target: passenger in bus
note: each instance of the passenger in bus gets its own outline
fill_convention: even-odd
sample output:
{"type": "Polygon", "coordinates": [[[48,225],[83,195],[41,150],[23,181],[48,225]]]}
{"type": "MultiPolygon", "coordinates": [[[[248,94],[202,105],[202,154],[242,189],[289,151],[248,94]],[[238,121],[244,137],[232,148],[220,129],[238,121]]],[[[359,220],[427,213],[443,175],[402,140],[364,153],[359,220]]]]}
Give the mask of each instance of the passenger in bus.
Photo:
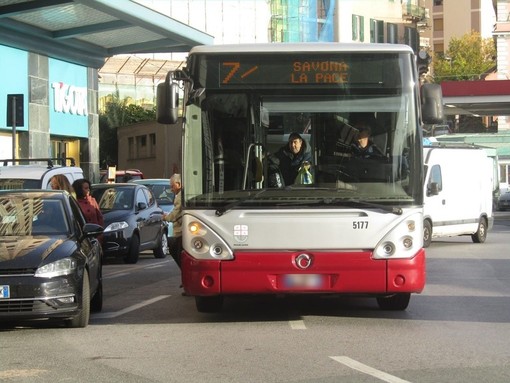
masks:
{"type": "Polygon", "coordinates": [[[299,171],[304,162],[312,163],[311,149],[299,133],[294,132],[289,135],[288,143],[279,149],[275,154],[278,161],[278,165],[284,181],[284,185],[289,185],[294,184],[299,171]]]}
{"type": "Polygon", "coordinates": [[[384,155],[371,139],[371,128],[367,123],[363,121],[359,121],[353,126],[358,130],[358,134],[357,139],[352,145],[352,153],[353,157],[362,158],[380,158],[384,157],[384,155]]]}

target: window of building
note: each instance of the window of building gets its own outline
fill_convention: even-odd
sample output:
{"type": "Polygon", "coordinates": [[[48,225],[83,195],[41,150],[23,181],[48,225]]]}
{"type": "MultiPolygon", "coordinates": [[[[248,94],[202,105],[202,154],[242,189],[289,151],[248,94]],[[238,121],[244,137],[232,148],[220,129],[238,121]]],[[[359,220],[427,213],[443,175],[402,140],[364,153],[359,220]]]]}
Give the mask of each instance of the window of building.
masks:
{"type": "Polygon", "coordinates": [[[442,6],[443,4],[443,0],[434,0],[434,6],[442,6]]]}
{"type": "Polygon", "coordinates": [[[151,133],[149,136],[149,142],[148,155],[151,157],[155,157],[156,155],[156,135],[155,133],[151,133]]]}
{"type": "Polygon", "coordinates": [[[443,18],[435,18],[434,21],[434,26],[433,24],[434,31],[443,31],[444,29],[444,27],[443,18]]]}
{"type": "Polygon", "coordinates": [[[386,27],[387,31],[387,42],[393,44],[397,44],[398,42],[398,26],[395,24],[391,23],[387,23],[386,27]]]}
{"type": "Polygon", "coordinates": [[[352,41],[363,42],[364,42],[364,17],[359,15],[352,15],[352,41]]]}
{"type": "Polygon", "coordinates": [[[136,136],[136,146],[137,154],[136,158],[143,158],[147,157],[147,137],[146,135],[136,136]]]}
{"type": "Polygon", "coordinates": [[[371,19],[370,22],[370,42],[377,43],[383,43],[384,41],[384,21],[380,20],[371,19]]]}
{"type": "Polygon", "coordinates": [[[135,159],[136,157],[136,148],[134,143],[134,139],[133,137],[129,137],[128,140],[128,158],[131,159],[135,159]]]}

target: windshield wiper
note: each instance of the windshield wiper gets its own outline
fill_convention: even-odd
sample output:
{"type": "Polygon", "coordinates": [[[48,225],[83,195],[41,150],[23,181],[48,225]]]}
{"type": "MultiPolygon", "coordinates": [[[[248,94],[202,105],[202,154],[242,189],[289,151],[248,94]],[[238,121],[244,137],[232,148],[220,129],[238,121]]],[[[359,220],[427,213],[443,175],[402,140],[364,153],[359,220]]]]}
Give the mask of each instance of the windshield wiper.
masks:
{"type": "MultiPolygon", "coordinates": [[[[337,198],[333,198],[329,203],[344,202],[353,205],[357,207],[363,207],[382,210],[385,212],[391,213],[397,215],[401,215],[403,212],[402,208],[398,206],[390,206],[377,203],[370,202],[364,201],[357,199],[352,199],[352,198],[344,200],[337,198]]],[[[328,204],[325,200],[324,203],[328,204]]]]}
{"type": "Polygon", "coordinates": [[[228,211],[237,206],[250,199],[254,199],[256,198],[266,191],[268,189],[261,189],[261,190],[257,192],[254,196],[249,195],[243,198],[238,199],[238,200],[225,205],[225,206],[218,208],[215,213],[216,216],[219,217],[226,213],[228,211]]]}

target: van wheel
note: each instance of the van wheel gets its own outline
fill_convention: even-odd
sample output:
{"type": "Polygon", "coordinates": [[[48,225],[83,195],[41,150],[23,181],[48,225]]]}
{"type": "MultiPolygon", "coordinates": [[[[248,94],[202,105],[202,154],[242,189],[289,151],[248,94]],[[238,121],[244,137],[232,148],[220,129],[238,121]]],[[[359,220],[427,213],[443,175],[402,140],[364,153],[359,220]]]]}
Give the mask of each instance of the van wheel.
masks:
{"type": "Polygon", "coordinates": [[[410,293],[399,293],[389,296],[381,297],[377,297],[377,302],[380,308],[383,310],[401,311],[407,308],[410,301],[410,293]]]}
{"type": "Polygon", "coordinates": [[[485,218],[481,218],[479,223],[477,232],[471,235],[473,243],[483,243],[486,241],[487,233],[487,222],[485,218]]]}
{"type": "Polygon", "coordinates": [[[432,238],[432,226],[430,222],[431,221],[425,220],[423,226],[423,247],[426,248],[430,246],[432,238]]]}

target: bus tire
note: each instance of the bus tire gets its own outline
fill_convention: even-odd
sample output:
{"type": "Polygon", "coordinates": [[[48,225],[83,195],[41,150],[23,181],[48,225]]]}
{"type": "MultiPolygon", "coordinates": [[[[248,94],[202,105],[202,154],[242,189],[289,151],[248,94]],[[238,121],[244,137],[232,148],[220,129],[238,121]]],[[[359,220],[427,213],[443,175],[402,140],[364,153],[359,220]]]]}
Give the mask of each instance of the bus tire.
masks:
{"type": "Polygon", "coordinates": [[[377,302],[381,310],[403,311],[408,307],[410,299],[410,293],[398,293],[393,295],[381,297],[377,297],[377,302]]]}
{"type": "Polygon", "coordinates": [[[487,223],[486,219],[482,217],[480,219],[477,231],[473,234],[471,236],[473,242],[476,243],[483,243],[486,241],[487,233],[487,223]]]}
{"type": "Polygon", "coordinates": [[[429,220],[425,220],[423,224],[423,247],[426,248],[430,246],[432,238],[432,226],[430,221],[429,220]]]}
{"type": "Polygon", "coordinates": [[[221,311],[223,304],[223,296],[219,295],[215,296],[196,296],[195,299],[196,307],[199,312],[206,313],[213,313],[221,311]]]}

